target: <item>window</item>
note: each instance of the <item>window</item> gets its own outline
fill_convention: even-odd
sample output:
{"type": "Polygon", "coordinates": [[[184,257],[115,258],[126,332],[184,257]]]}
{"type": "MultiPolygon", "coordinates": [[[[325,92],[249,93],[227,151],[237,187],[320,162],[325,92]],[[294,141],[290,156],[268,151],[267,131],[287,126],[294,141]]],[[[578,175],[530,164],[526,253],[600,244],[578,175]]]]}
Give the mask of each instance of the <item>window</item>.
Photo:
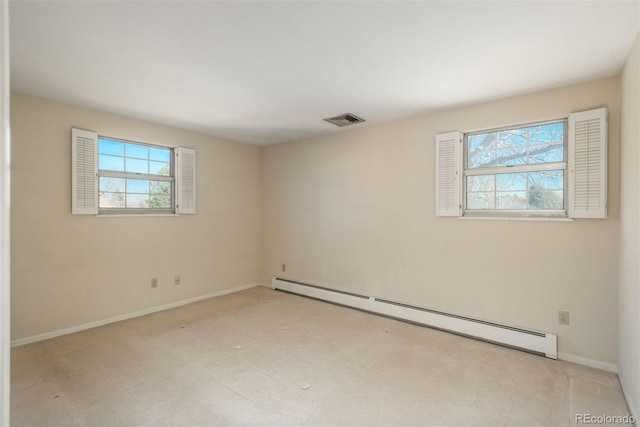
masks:
{"type": "Polygon", "coordinates": [[[195,150],[179,147],[174,148],[159,146],[100,136],[94,132],[72,129],[72,214],[150,214],[195,213],[195,150]]]}
{"type": "Polygon", "coordinates": [[[505,217],[518,216],[548,218],[560,217],[577,218],[607,218],[607,108],[599,109],[573,113],[567,119],[475,132],[451,132],[436,135],[436,216],[467,217],[505,217]]]}
{"type": "Polygon", "coordinates": [[[165,147],[153,146],[108,138],[99,137],[98,142],[99,200],[99,213],[105,213],[134,212],[153,211],[157,213],[173,213],[174,183],[173,150],[165,147]]]}
{"type": "Polygon", "coordinates": [[[566,152],[566,121],[555,122],[466,134],[463,149],[465,161],[464,176],[464,213],[476,215],[499,213],[522,214],[537,214],[566,216],[566,187],[565,172],[567,164],[566,152]]]}

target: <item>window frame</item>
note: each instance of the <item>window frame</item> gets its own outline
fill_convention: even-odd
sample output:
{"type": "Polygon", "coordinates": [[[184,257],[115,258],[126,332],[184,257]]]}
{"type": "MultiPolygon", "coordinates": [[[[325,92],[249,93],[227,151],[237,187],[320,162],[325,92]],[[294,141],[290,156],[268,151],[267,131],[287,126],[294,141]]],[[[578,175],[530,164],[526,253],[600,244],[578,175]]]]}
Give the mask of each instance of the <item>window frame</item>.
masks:
{"type": "MultiPolygon", "coordinates": [[[[110,216],[125,215],[176,215],[176,210],[177,185],[176,176],[176,147],[159,144],[154,144],[125,139],[125,138],[114,137],[102,134],[98,134],[96,144],[96,155],[98,159],[96,165],[98,184],[97,192],[98,194],[98,215],[110,216]],[[171,195],[170,208],[100,208],[100,192],[99,182],[101,177],[147,180],[171,182],[171,195]],[[104,170],[100,169],[100,164],[99,160],[100,154],[100,139],[105,139],[123,143],[169,150],[170,154],[170,176],[125,172],[104,170]]],[[[126,155],[122,157],[126,159],[126,155]]]]}
{"type": "Polygon", "coordinates": [[[568,175],[568,117],[556,119],[518,124],[485,129],[463,133],[462,140],[462,166],[461,199],[462,217],[518,217],[557,218],[568,218],[569,188],[568,175]],[[534,172],[547,171],[554,171],[563,169],[563,210],[544,210],[522,209],[511,210],[501,209],[467,209],[467,176],[480,176],[534,172]],[[563,123],[563,161],[559,162],[477,168],[468,168],[468,137],[474,135],[553,124],[563,123]]]}

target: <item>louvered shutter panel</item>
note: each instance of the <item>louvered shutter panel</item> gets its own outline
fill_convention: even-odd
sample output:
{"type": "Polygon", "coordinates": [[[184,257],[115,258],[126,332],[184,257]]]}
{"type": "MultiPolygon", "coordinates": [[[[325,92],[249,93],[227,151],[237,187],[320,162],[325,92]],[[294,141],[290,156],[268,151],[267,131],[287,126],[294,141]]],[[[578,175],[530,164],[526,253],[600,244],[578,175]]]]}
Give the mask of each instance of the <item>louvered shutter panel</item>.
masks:
{"type": "Polygon", "coordinates": [[[196,214],[196,154],[194,149],[180,147],[176,149],[177,157],[177,200],[176,212],[180,214],[196,214]]]}
{"type": "Polygon", "coordinates": [[[607,108],[598,109],[570,114],[569,119],[569,144],[568,148],[569,170],[569,194],[568,217],[573,218],[607,218],[607,108]]]}
{"type": "Polygon", "coordinates": [[[436,135],[436,216],[452,216],[457,217],[461,215],[461,199],[462,145],[462,133],[458,132],[451,132],[436,135]]]}
{"type": "Polygon", "coordinates": [[[97,161],[98,141],[98,134],[94,132],[77,129],[72,129],[72,214],[89,215],[94,215],[98,213],[98,165],[97,161]]]}

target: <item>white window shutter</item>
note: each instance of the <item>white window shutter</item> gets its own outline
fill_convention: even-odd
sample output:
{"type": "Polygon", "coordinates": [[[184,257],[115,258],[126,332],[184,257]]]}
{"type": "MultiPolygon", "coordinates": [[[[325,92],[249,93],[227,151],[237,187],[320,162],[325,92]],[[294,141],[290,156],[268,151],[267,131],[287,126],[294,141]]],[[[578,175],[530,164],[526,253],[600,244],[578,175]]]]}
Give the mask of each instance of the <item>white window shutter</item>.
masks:
{"type": "Polygon", "coordinates": [[[462,176],[462,132],[451,132],[436,135],[436,216],[450,216],[459,217],[462,212],[461,194],[462,176]]]}
{"type": "Polygon", "coordinates": [[[94,132],[77,129],[72,129],[72,214],[89,215],[94,215],[98,213],[98,164],[97,160],[98,156],[98,134],[94,132]]]}
{"type": "Polygon", "coordinates": [[[569,193],[568,216],[572,218],[607,218],[607,108],[593,110],[569,114],[568,157],[569,176],[568,174],[569,193]]]}
{"type": "Polygon", "coordinates": [[[179,147],[176,150],[177,160],[176,162],[177,168],[176,178],[177,182],[176,213],[183,214],[196,214],[196,153],[194,149],[179,147]]]}

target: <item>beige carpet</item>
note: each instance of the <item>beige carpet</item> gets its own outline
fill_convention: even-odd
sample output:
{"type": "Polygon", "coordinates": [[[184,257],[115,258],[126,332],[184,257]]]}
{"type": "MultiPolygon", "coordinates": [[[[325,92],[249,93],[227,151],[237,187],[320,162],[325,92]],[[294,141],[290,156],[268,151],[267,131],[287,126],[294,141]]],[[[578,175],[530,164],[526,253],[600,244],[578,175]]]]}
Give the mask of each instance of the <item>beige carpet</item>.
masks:
{"type": "Polygon", "coordinates": [[[13,349],[11,426],[64,425],[203,425],[365,425],[370,426],[422,425],[572,425],[576,413],[624,415],[628,412],[616,375],[606,372],[549,359],[325,303],[257,287],[247,291],[13,349]]]}

